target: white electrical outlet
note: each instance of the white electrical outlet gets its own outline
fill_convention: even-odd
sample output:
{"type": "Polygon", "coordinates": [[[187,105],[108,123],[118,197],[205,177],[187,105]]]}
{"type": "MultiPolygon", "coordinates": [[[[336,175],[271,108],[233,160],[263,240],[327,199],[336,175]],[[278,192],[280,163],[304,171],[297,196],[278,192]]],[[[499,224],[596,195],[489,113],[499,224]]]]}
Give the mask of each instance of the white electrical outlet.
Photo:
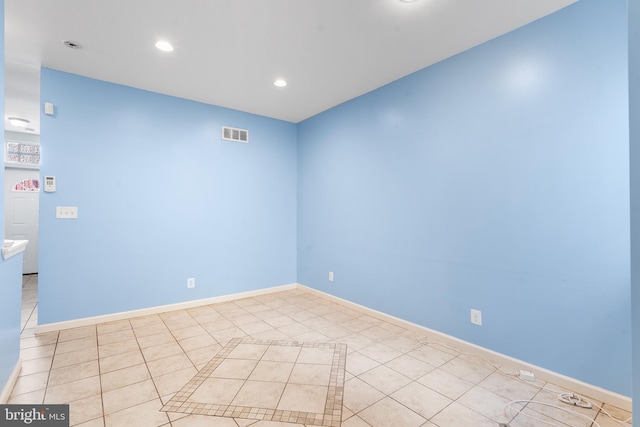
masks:
{"type": "Polygon", "coordinates": [[[470,319],[471,323],[480,326],[482,325],[482,312],[479,310],[475,309],[471,309],[470,312],[470,319]]]}
{"type": "Polygon", "coordinates": [[[333,281],[334,279],[334,274],[331,270],[329,273],[328,279],[329,281],[333,281]]]}
{"type": "Polygon", "coordinates": [[[187,288],[195,288],[195,278],[188,278],[187,281],[187,288]]]}

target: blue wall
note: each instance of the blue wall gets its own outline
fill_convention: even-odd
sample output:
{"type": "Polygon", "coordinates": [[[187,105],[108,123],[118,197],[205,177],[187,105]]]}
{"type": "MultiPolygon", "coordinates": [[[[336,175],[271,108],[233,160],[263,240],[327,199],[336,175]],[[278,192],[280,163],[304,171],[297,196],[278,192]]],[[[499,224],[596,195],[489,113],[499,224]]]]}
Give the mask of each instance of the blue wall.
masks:
{"type": "Polygon", "coordinates": [[[54,117],[42,115],[41,140],[43,159],[41,174],[57,176],[56,193],[42,193],[40,203],[39,323],[48,323],[228,294],[296,282],[296,128],[293,124],[99,81],[44,68],[41,74],[41,95],[43,102],[52,102],[56,108],[54,117]],[[250,144],[221,141],[221,124],[250,130],[250,144]],[[78,206],[78,220],[55,219],[55,206],[78,206]],[[187,277],[196,277],[196,289],[186,289],[187,277]]]}
{"type": "Polygon", "coordinates": [[[636,1],[628,1],[629,54],[629,87],[630,147],[631,203],[631,289],[633,345],[633,388],[634,392],[633,413],[640,414],[640,377],[640,216],[640,83],[640,3],[636,1]]]}
{"type": "Polygon", "coordinates": [[[630,397],[631,357],[629,251],[629,201],[626,1],[583,0],[552,15],[302,122],[298,128],[298,282],[630,397]],[[483,310],[483,327],[469,324],[469,309],[483,310]],[[335,282],[328,282],[328,271],[335,272],[335,282]]]}
{"type": "MultiPolygon", "coordinates": [[[[0,285],[2,293],[0,299],[0,393],[3,390],[19,358],[20,344],[19,340],[20,336],[22,268],[23,257],[21,254],[4,261],[0,255],[0,285]]],[[[4,117],[4,0],[0,0],[0,107],[1,117],[4,117]]],[[[0,175],[0,225],[0,241],[4,242],[4,168],[3,166],[0,175]]],[[[0,134],[4,135],[4,120],[0,120],[0,134]]],[[[4,167],[4,154],[1,162],[4,167]]]]}

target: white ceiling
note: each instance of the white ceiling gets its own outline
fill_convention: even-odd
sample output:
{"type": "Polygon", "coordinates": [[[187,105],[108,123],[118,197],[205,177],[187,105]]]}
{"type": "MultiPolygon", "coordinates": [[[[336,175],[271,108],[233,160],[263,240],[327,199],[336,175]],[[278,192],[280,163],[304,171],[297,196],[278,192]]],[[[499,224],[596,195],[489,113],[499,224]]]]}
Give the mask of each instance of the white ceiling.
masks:
{"type": "MultiPolygon", "coordinates": [[[[571,4],[577,0],[420,0],[410,3],[391,0],[5,0],[5,115],[29,118],[34,133],[39,133],[39,70],[41,66],[293,122],[297,122],[498,36],[571,4]],[[161,52],[153,46],[160,37],[169,41],[176,47],[172,53],[161,52]],[[82,49],[73,50],[63,46],[64,39],[78,42],[82,49]],[[287,79],[288,87],[278,89],[272,83],[277,78],[287,79]]],[[[6,123],[6,130],[19,130],[6,123]]]]}

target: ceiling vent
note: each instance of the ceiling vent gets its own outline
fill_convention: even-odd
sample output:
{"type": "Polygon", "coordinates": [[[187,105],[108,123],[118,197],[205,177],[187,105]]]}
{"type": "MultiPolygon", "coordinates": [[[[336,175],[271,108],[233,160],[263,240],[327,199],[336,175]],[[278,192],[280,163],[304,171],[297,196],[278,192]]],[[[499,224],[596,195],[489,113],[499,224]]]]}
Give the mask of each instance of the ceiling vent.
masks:
{"type": "Polygon", "coordinates": [[[225,140],[245,143],[249,143],[249,131],[244,129],[233,128],[224,126],[222,128],[222,139],[225,140]]]}

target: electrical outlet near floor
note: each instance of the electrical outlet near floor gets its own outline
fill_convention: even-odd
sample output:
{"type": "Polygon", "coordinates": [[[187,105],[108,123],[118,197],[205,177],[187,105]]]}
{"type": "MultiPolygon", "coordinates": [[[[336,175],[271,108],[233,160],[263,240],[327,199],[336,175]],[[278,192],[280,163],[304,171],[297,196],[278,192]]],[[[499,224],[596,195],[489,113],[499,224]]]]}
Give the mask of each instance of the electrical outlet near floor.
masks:
{"type": "Polygon", "coordinates": [[[188,278],[187,281],[187,288],[195,288],[195,278],[188,278]]]}
{"type": "Polygon", "coordinates": [[[470,312],[470,319],[471,323],[480,326],[482,325],[482,312],[479,310],[475,309],[471,309],[470,312]]]}
{"type": "Polygon", "coordinates": [[[334,273],[331,271],[330,271],[328,276],[328,280],[332,282],[334,279],[334,273]]]}

